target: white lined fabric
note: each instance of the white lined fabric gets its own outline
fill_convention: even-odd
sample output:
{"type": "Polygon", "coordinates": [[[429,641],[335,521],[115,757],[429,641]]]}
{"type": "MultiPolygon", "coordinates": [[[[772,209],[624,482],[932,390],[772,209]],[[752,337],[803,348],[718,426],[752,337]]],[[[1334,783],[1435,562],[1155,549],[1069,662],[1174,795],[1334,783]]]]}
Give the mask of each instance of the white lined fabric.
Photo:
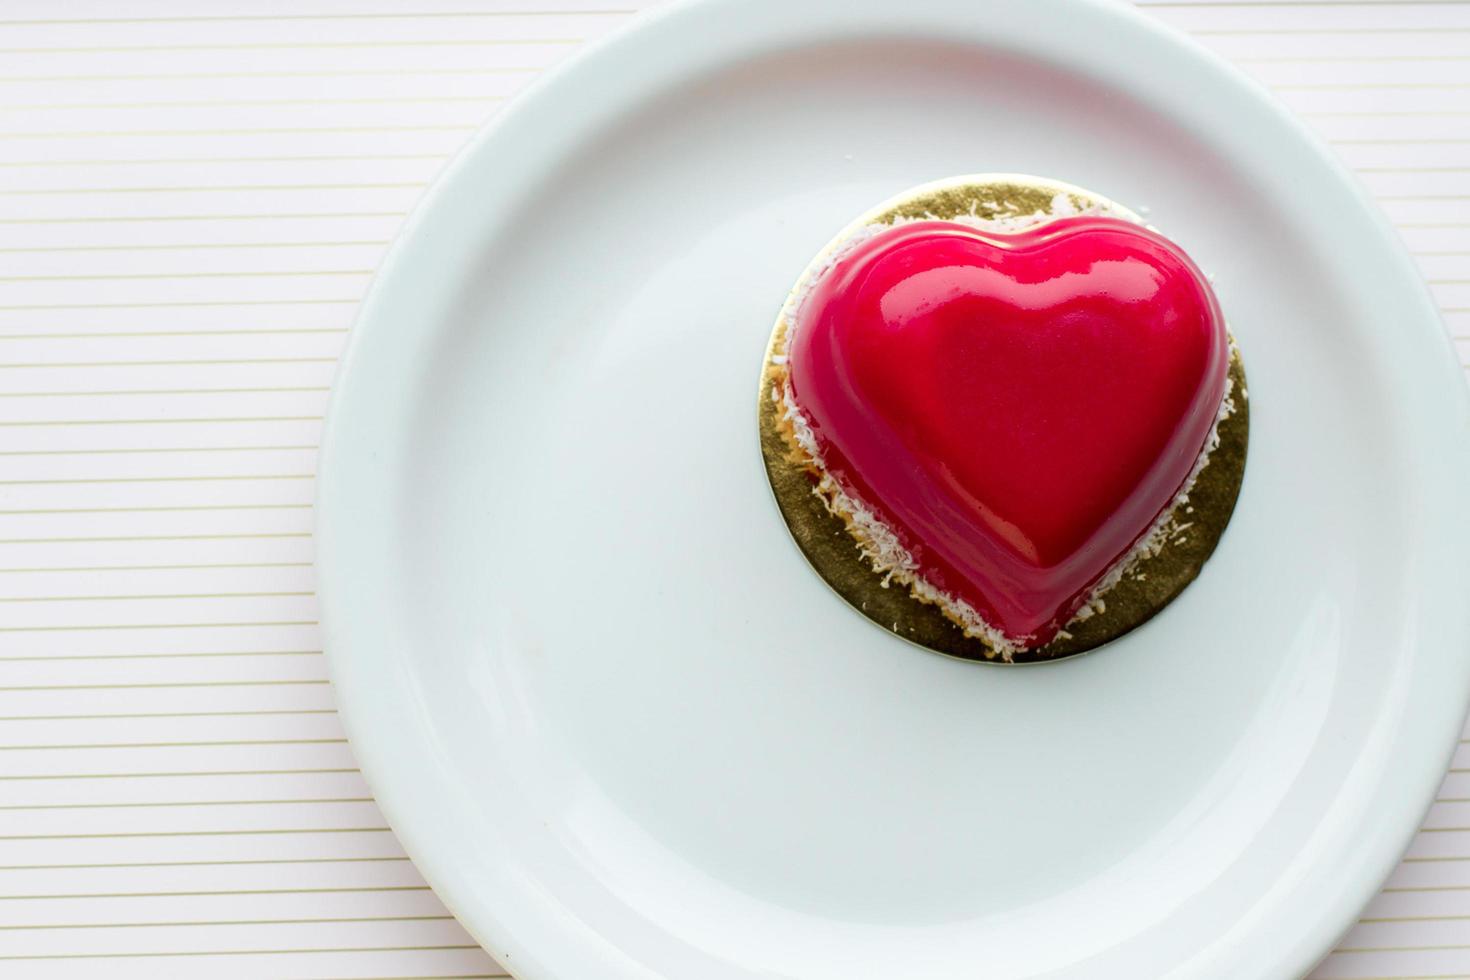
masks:
{"type": "MultiPolygon", "coordinates": [[[[632,16],[627,0],[579,0],[571,11],[546,0],[215,0],[211,3],[7,0],[0,9],[0,972],[7,976],[486,977],[504,973],[445,912],[386,829],[341,732],[319,651],[309,532],[315,450],[334,364],[371,271],[424,187],[479,123],[538,72],[632,16]]],[[[1144,1],[1151,14],[1189,31],[1269,85],[1333,144],[1383,202],[1433,285],[1463,360],[1470,364],[1470,2],[1144,1]]],[[[1470,744],[1464,744],[1407,861],[1317,978],[1470,977],[1470,744]]]]}

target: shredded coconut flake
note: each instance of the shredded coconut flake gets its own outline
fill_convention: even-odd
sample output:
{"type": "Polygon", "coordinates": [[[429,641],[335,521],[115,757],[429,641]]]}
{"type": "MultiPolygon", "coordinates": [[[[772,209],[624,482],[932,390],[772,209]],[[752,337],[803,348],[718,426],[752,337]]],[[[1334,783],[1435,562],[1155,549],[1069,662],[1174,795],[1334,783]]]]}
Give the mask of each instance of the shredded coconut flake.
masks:
{"type": "MultiPolygon", "coordinates": [[[[883,588],[896,581],[917,599],[937,606],[970,637],[980,640],[1006,663],[1034,644],[1035,636],[1011,637],[989,624],[973,606],[954,594],[939,589],[920,575],[917,561],[890,526],[859,498],[848,492],[826,468],[817,439],[804,413],[797,407],[789,380],[771,391],[796,442],[820,476],[813,489],[828,511],[843,519],[861,554],[882,578],[883,588]]],[[[1137,564],[1160,553],[1169,539],[1193,524],[1172,525],[1177,512],[1192,513],[1188,496],[1220,441],[1218,426],[1234,412],[1233,381],[1227,377],[1224,395],[1209,435],[1181,489],[1137,542],[1094,585],[1065,626],[1085,621],[1106,611],[1105,595],[1128,574],[1143,580],[1137,564]]],[[[846,236],[812,264],[784,304],[781,316],[785,326],[787,350],[799,324],[804,304],[822,277],[861,244],[899,224],[933,219],[922,217],[865,225],[846,236]]],[[[988,218],[963,214],[947,220],[992,232],[1012,232],[1059,218],[1095,214],[1119,217],[1155,230],[1135,215],[1107,201],[1081,207],[1072,195],[1059,191],[1050,202],[1051,211],[988,218]]],[[[789,358],[783,353],[772,356],[772,363],[785,366],[789,358]]],[[[1068,640],[1073,635],[1063,628],[1055,636],[1068,640]]],[[[1232,357],[1238,353],[1233,338],[1229,345],[1232,357]]]]}
{"type": "MultiPolygon", "coordinates": [[[[1220,444],[1219,425],[1234,412],[1233,380],[1227,377],[1224,395],[1211,431],[1189,474],[1178,492],[1147,531],[1123,557],[1117,561],[1089,592],[1088,598],[1073,616],[1073,621],[1081,621],[1105,610],[1104,595],[1141,561],[1159,554],[1170,537],[1191,526],[1193,521],[1177,527],[1171,526],[1176,514],[1188,504],[1190,493],[1213,452],[1220,444]]],[[[1232,354],[1236,351],[1232,340],[1231,348],[1232,354]]]]}
{"type": "Polygon", "coordinates": [[[886,587],[894,581],[907,588],[915,598],[938,606],[969,636],[981,640],[1006,662],[1012,661],[1016,652],[1025,649],[1030,638],[1012,639],[987,623],[977,610],[960,598],[938,589],[918,574],[918,564],[892,528],[878,517],[865,503],[847,491],[823,464],[821,451],[807,419],[797,407],[788,382],[780,388],[784,422],[788,423],[798,445],[813,462],[820,476],[813,490],[828,510],[844,520],[860,551],[875,572],[883,576],[882,584],[886,587]]]}

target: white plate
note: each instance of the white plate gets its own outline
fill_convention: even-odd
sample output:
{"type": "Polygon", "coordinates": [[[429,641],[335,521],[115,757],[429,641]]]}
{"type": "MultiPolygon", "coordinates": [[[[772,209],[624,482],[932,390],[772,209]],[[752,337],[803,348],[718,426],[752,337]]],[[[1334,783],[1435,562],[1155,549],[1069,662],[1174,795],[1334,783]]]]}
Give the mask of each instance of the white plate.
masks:
{"type": "Polygon", "coordinates": [[[788,978],[1291,977],[1310,969],[1394,865],[1439,782],[1470,692],[1466,395],[1429,296],[1386,224],[1342,170],[1254,85],[1196,47],[1122,7],[1087,1],[711,0],[654,16],[540,84],[496,119],[439,183],[384,266],[356,329],[335,396],[321,470],[319,556],[327,646],[351,740],[392,824],[428,879],[480,941],[520,977],[567,980],[788,978]],[[776,513],[759,460],[753,401],[767,333],[788,286],[833,230],[888,194],[928,179],[975,171],[1025,171],[1077,182],[1149,213],[1213,274],[1251,375],[1252,429],[1247,479],[1233,523],[1202,577],[1157,619],[1096,655],[1039,670],[992,669],[924,654],[857,617],[806,567],[776,513]]]}

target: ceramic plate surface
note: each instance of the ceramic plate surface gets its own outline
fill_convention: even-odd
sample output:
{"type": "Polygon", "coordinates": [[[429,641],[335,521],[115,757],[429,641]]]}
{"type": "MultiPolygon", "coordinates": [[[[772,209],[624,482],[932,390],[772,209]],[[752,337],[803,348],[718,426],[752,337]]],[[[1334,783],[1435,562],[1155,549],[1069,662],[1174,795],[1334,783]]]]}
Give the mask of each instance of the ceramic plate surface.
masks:
{"type": "Polygon", "coordinates": [[[1330,948],[1406,847],[1446,767],[1470,692],[1469,527],[1470,423],[1463,382],[1425,286],[1386,223],[1337,164],[1253,83],[1126,7],[1079,1],[707,0],[656,15],[557,72],[506,109],[439,181],[387,260],[363,309],[334,396],[320,470],[318,548],[326,644],[351,740],[387,816],[427,878],[482,943],[526,980],[946,980],[1011,977],[1297,977],[1330,948]],[[1099,655],[1027,670],[993,670],[921,652],[856,615],[807,567],[778,515],[761,463],[752,405],[770,325],[795,275],[851,215],[924,180],[977,171],[1033,172],[1080,184],[1140,210],[1210,270],[1251,377],[1251,448],[1240,504],[1214,558],[1179,600],[1099,655]]]}

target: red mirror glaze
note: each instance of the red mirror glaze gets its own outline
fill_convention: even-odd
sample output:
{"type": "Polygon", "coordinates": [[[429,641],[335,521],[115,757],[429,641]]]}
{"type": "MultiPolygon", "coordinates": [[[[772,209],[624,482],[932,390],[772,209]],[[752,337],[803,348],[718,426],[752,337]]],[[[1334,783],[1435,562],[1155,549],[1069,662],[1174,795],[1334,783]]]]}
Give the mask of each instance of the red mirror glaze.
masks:
{"type": "Polygon", "coordinates": [[[1182,487],[1210,433],[1224,394],[1229,357],[1225,324],[1205,277],[1177,245],[1139,225],[1113,218],[1076,216],[1008,235],[950,222],[926,221],[894,226],[859,244],[823,275],[802,305],[788,355],[793,397],[816,434],[826,468],[849,493],[867,503],[896,531],[929,583],[964,600],[1009,638],[1042,644],[1070,619],[1095,583],[1141,538],[1182,487]]]}

